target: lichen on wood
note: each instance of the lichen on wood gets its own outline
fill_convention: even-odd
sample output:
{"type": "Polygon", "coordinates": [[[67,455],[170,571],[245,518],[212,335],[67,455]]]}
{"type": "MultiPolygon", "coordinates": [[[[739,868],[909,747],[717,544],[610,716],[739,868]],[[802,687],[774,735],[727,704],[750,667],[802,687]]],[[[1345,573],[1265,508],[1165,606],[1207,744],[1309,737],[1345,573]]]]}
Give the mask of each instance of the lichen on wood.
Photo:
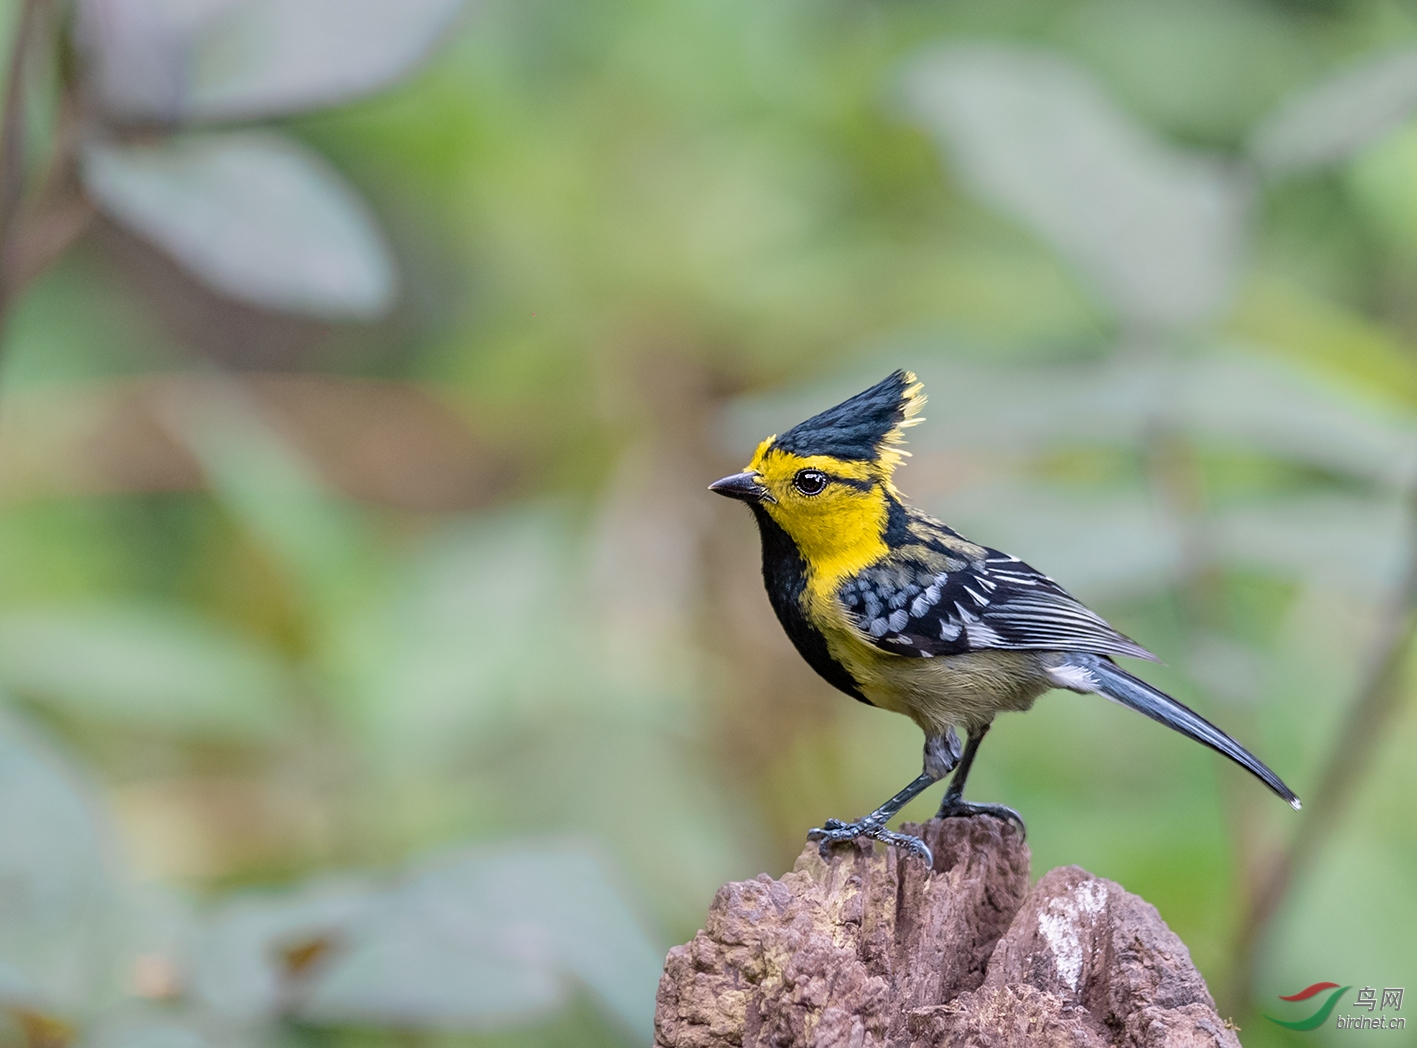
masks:
{"type": "Polygon", "coordinates": [[[1235,1032],[1221,1018],[1183,943],[1166,927],[1154,907],[1114,883],[1072,866],[1052,870],[1029,891],[1029,851],[1014,826],[982,817],[936,821],[907,829],[922,834],[935,852],[934,869],[893,849],[876,851],[869,842],[837,847],[827,860],[808,844],[790,874],[724,885],[713,901],[703,931],[669,953],[656,1004],[656,1048],[1018,1048],[1044,1045],[1071,1048],[1240,1048],[1235,1032]]]}

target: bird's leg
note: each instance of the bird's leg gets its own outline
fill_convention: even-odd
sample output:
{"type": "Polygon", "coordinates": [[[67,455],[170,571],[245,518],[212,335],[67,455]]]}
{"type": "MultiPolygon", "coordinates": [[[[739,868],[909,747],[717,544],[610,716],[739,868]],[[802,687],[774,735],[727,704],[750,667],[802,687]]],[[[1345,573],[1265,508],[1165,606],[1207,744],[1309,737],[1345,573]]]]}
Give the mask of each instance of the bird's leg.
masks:
{"type": "Polygon", "coordinates": [[[867,816],[851,823],[829,818],[822,827],[809,830],[808,839],[819,842],[819,851],[823,858],[828,857],[831,844],[864,837],[906,849],[923,859],[928,866],[933,866],[933,856],[929,847],[917,836],[887,830],[886,825],[908,802],[949,773],[959,760],[961,749],[957,736],[951,728],[944,736],[927,736],[924,753],[924,768],[921,774],[903,789],[867,816]]]}
{"type": "Polygon", "coordinates": [[[973,803],[961,799],[965,784],[979,746],[991,726],[986,724],[983,728],[971,730],[963,753],[935,818],[966,817],[980,815],[989,815],[1015,822],[1026,837],[1026,827],[1019,813],[1006,805],[973,803]]]}
{"type": "Polygon", "coordinates": [[[928,846],[918,837],[888,830],[885,825],[904,805],[939,780],[927,772],[923,772],[917,778],[870,814],[854,822],[847,823],[837,819],[827,819],[823,827],[809,830],[807,838],[819,842],[819,850],[823,858],[828,857],[831,844],[864,837],[908,849],[924,860],[929,865],[933,865],[933,856],[928,846]]]}

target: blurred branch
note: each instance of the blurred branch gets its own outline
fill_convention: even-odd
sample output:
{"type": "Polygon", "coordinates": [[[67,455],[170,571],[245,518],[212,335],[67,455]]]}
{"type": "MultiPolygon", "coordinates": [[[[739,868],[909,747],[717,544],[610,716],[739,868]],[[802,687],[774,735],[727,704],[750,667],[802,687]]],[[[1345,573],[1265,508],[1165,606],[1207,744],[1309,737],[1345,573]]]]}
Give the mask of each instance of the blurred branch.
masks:
{"type": "MultiPolygon", "coordinates": [[[[0,247],[7,245],[16,226],[23,197],[26,171],[26,100],[25,95],[29,50],[42,22],[42,16],[50,0],[24,0],[14,38],[14,42],[8,65],[3,112],[0,118],[0,247]]],[[[8,290],[0,287],[0,297],[8,290]]]]}
{"type": "Polygon", "coordinates": [[[81,190],[77,172],[81,125],[75,94],[66,88],[62,94],[54,149],[28,212],[20,214],[9,241],[0,239],[4,269],[0,276],[3,286],[18,294],[63,253],[86,228],[96,213],[94,207],[81,190]]]}
{"type": "Polygon", "coordinates": [[[1382,734],[1382,730],[1397,708],[1404,693],[1405,668],[1417,628],[1417,491],[1409,494],[1409,508],[1413,522],[1407,574],[1380,620],[1383,628],[1375,646],[1372,672],[1361,687],[1331,751],[1291,846],[1275,857],[1251,898],[1249,908],[1241,923],[1232,954],[1233,987],[1232,1014],[1248,1011],[1253,994],[1254,971],[1259,947],[1298,876],[1307,869],[1334,830],[1382,734]]]}
{"type": "MultiPolygon", "coordinates": [[[[16,293],[22,290],[62,255],[87,227],[97,212],[85,197],[77,195],[57,208],[40,212],[23,223],[20,234],[4,257],[4,266],[0,281],[16,293]]],[[[0,298],[0,320],[9,299],[0,298]]]]}
{"type": "Polygon", "coordinates": [[[75,98],[66,85],[59,103],[60,111],[54,149],[27,214],[25,207],[28,170],[26,113],[29,62],[33,54],[46,44],[53,0],[26,0],[20,14],[8,68],[0,130],[0,328],[17,295],[73,242],[92,218],[93,209],[80,192],[75,171],[79,123],[75,98]]]}
{"type": "Polygon", "coordinates": [[[505,447],[481,430],[434,388],[414,383],[324,375],[246,374],[164,374],[68,383],[5,391],[0,437],[0,507],[37,498],[198,490],[208,483],[185,438],[171,429],[171,404],[219,402],[221,396],[239,395],[257,411],[342,499],[422,513],[483,509],[526,481],[530,459],[518,449],[505,447]]]}

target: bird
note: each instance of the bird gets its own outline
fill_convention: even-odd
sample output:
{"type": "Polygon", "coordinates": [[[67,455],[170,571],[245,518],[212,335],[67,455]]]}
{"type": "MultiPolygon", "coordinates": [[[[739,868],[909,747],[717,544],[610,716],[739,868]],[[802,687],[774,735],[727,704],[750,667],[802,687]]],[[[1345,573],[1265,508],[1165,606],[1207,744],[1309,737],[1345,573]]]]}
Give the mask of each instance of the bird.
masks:
{"type": "Polygon", "coordinates": [[[892,831],[886,825],[909,801],[953,772],[936,818],[995,816],[1027,830],[1018,812],[1004,805],[965,801],[963,791],[981,743],[999,712],[1027,710],[1052,688],[1102,695],[1215,750],[1249,771],[1298,811],[1302,802],[1270,768],[1213,723],[1117,664],[1118,656],[1160,662],[1151,651],[1119,632],[1049,577],[1018,558],[971,541],[909,503],[895,484],[906,429],[922,421],[923,389],[913,372],[898,370],[868,389],[760,443],[746,469],[714,482],[708,490],[748,504],[760,531],[763,578],[770,604],[797,653],[828,683],[863,703],[909,716],[925,733],[922,774],[869,814],[852,822],[831,818],[807,834],[826,856],[833,844],[865,838],[908,850],[933,866],[930,848],[915,835],[892,831]]]}

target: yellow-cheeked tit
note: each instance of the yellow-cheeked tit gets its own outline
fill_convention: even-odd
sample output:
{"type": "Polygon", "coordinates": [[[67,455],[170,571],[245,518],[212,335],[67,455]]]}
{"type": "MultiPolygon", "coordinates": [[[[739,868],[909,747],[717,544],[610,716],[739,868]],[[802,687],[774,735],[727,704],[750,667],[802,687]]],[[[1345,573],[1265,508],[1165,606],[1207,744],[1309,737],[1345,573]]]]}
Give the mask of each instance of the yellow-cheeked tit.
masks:
{"type": "Polygon", "coordinates": [[[923,773],[872,813],[853,823],[831,820],[807,834],[825,850],[831,843],[865,837],[910,849],[930,863],[930,850],[915,836],[889,831],[885,825],[908,801],[954,770],[937,817],[990,814],[1024,824],[1010,807],[963,801],[963,787],[979,746],[999,711],[1029,709],[1040,695],[1053,688],[1098,694],[1145,715],[1231,758],[1298,810],[1301,802],[1274,772],[1223,731],[1175,700],[1116,666],[1114,655],[1158,661],[1149,651],[1118,632],[1052,580],[1016,558],[972,542],[907,503],[893,483],[904,429],[918,422],[924,397],[913,373],[898,370],[879,384],[761,443],[746,471],[715,481],[710,490],[748,503],[760,527],[765,587],[777,617],[800,654],[830,684],[863,702],[910,716],[925,732],[923,773]]]}

